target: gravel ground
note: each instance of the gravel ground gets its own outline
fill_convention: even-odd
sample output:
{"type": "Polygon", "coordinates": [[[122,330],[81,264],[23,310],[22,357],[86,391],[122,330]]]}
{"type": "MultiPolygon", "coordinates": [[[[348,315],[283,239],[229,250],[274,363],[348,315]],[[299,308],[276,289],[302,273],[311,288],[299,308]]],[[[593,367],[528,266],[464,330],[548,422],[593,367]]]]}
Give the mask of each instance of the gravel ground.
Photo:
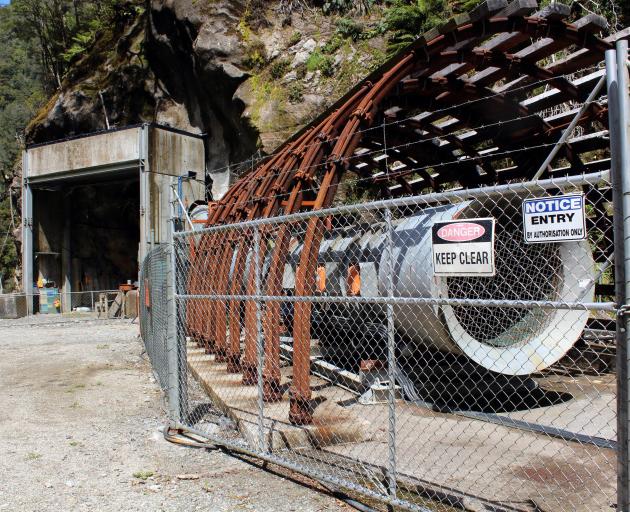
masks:
{"type": "Polygon", "coordinates": [[[154,380],[137,335],[139,326],[123,321],[88,321],[53,323],[44,318],[31,318],[28,322],[0,321],[0,476],[0,510],[17,511],[226,511],[247,510],[270,511],[305,511],[350,510],[346,505],[319,491],[267,472],[222,452],[187,448],[171,444],[163,439],[161,428],[166,422],[160,390],[154,380]]]}

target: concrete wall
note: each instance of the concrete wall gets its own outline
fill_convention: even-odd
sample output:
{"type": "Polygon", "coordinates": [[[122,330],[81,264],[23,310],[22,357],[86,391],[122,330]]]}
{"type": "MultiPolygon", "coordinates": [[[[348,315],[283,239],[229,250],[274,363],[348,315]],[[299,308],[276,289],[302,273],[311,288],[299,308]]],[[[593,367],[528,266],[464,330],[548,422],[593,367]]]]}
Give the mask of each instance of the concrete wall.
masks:
{"type": "Polygon", "coordinates": [[[203,173],[205,169],[205,152],[203,139],[156,127],[152,127],[149,137],[150,157],[149,165],[152,172],[159,174],[168,174],[174,176],[184,175],[189,171],[197,172],[199,179],[203,180],[203,173]]]}
{"type": "Polygon", "coordinates": [[[170,194],[169,188],[172,183],[176,183],[178,175],[187,177],[189,172],[196,173],[196,179],[185,179],[182,183],[182,200],[187,208],[194,202],[205,198],[205,187],[202,182],[205,174],[205,149],[203,139],[155,127],[152,127],[149,133],[149,166],[148,181],[149,195],[150,227],[153,231],[153,242],[162,244],[168,240],[168,231],[170,227],[167,220],[172,216],[169,202],[170,194]]]}
{"type": "MultiPolygon", "coordinates": [[[[152,243],[166,243],[169,239],[171,211],[171,185],[177,185],[178,177],[182,177],[182,199],[186,208],[194,203],[205,199],[205,141],[200,137],[152,125],[143,125],[27,148],[24,155],[24,168],[23,197],[29,198],[32,190],[36,189],[33,205],[34,228],[27,222],[23,223],[24,250],[23,259],[24,274],[27,281],[37,280],[37,275],[33,275],[33,249],[59,253],[70,243],[49,243],[48,237],[69,239],[77,220],[72,218],[73,201],[69,203],[70,212],[65,211],[63,204],[45,204],[44,190],[59,190],[79,184],[87,186],[109,177],[128,180],[135,172],[139,180],[139,215],[140,245],[138,257],[139,263],[146,254],[152,243]],[[52,222],[60,225],[43,225],[52,222]],[[36,223],[42,223],[41,230],[36,223]]],[[[76,266],[79,248],[75,247],[74,263],[72,250],[61,256],[49,255],[38,259],[38,269],[63,285],[65,291],[74,288],[80,273],[76,266]]],[[[24,216],[28,222],[31,214],[27,203],[24,216]]],[[[75,233],[78,244],[86,238],[75,233]]],[[[32,284],[25,282],[24,289],[28,291],[32,284]]],[[[117,204],[118,197],[107,199],[117,204]]],[[[108,245],[104,250],[113,250],[108,245]]]]}
{"type": "Polygon", "coordinates": [[[85,169],[111,165],[140,160],[140,128],[131,128],[122,130],[97,134],[92,136],[27,148],[28,177],[39,177],[85,169]]]}

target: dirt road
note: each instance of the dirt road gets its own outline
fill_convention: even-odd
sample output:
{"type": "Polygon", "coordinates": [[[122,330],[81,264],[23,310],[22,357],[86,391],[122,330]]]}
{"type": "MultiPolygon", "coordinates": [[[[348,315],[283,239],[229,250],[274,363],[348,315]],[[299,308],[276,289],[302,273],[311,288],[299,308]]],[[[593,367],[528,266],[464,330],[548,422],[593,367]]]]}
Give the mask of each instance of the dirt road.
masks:
{"type": "Polygon", "coordinates": [[[138,327],[125,322],[83,322],[29,326],[0,320],[0,510],[15,511],[228,511],[245,510],[268,511],[305,511],[350,510],[335,499],[280,477],[265,472],[219,451],[204,451],[176,446],[163,439],[160,429],[166,421],[161,396],[137,337],[138,327]]]}

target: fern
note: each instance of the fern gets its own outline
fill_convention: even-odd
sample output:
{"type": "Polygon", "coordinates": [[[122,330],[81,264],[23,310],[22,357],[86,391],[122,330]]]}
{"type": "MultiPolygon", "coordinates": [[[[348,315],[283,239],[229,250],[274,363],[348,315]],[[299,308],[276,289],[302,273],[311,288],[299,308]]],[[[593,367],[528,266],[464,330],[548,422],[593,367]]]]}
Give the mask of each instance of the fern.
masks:
{"type": "Polygon", "coordinates": [[[71,41],[73,41],[69,48],[62,54],[63,61],[69,62],[73,60],[77,57],[85,53],[86,51],[91,45],[94,39],[94,32],[90,31],[76,34],[71,41]]]}

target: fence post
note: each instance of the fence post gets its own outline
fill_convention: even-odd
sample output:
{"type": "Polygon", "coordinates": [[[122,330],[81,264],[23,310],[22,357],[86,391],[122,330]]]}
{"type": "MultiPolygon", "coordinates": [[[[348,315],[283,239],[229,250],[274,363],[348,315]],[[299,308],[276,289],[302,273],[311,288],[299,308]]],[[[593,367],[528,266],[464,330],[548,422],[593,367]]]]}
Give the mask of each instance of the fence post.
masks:
{"type": "Polygon", "coordinates": [[[255,281],[255,293],[256,297],[255,301],[256,309],[256,337],[257,359],[257,376],[258,420],[258,436],[259,450],[265,453],[264,430],[264,398],[263,382],[264,349],[262,333],[261,302],[261,267],[260,260],[261,238],[260,229],[257,224],[254,228],[254,244],[253,261],[250,267],[254,273],[255,281]]]}
{"type": "Polygon", "coordinates": [[[169,197],[171,209],[171,221],[169,225],[168,250],[166,255],[170,257],[167,263],[167,279],[166,283],[167,291],[167,334],[166,343],[168,379],[168,394],[169,412],[172,419],[179,422],[185,420],[185,403],[183,389],[183,379],[186,374],[182,369],[185,362],[181,360],[181,347],[183,340],[181,339],[178,318],[178,309],[175,296],[177,292],[177,260],[176,239],[174,234],[176,219],[172,187],[169,187],[169,197]]]}
{"type": "Polygon", "coordinates": [[[394,310],[391,300],[394,296],[394,253],[393,234],[392,213],[390,208],[386,208],[385,213],[385,217],[387,233],[386,239],[387,261],[387,295],[389,300],[386,307],[387,327],[387,362],[389,387],[388,394],[388,417],[389,421],[388,436],[388,485],[391,498],[396,498],[396,422],[395,400],[396,388],[396,365],[395,342],[394,310]]]}
{"type": "Polygon", "coordinates": [[[614,214],[615,270],[616,296],[619,313],[617,320],[617,362],[616,366],[617,380],[617,511],[630,512],[630,481],[629,404],[630,396],[629,387],[630,367],[628,357],[628,346],[630,342],[630,318],[626,309],[630,295],[630,232],[630,143],[630,109],[628,93],[628,41],[618,41],[616,50],[606,51],[606,66],[609,109],[609,129],[611,144],[612,173],[614,214]]]}

